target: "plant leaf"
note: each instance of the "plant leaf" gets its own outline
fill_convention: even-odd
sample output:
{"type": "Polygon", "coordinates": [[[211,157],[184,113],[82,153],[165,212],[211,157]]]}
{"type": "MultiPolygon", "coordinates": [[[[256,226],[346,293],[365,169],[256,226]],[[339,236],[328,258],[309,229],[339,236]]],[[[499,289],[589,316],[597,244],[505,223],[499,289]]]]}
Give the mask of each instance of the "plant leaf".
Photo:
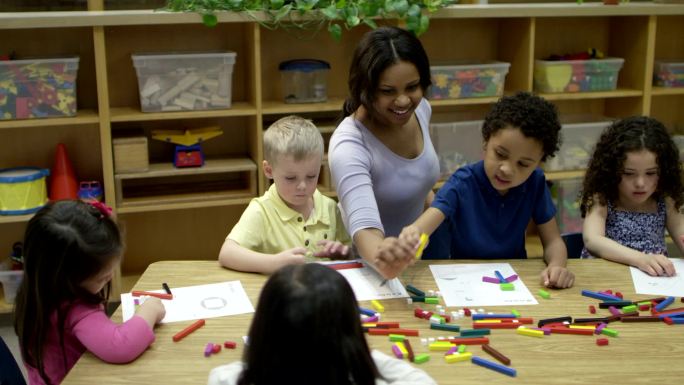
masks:
{"type": "Polygon", "coordinates": [[[416,31],[416,35],[419,36],[428,30],[430,21],[428,16],[424,14],[423,13],[420,17],[419,29],[416,31]]]}
{"type": "Polygon", "coordinates": [[[339,19],[338,12],[338,10],[335,4],[331,4],[327,7],[322,9],[321,11],[324,16],[328,19],[330,20],[334,20],[339,19]]]}
{"type": "Polygon", "coordinates": [[[342,30],[339,24],[330,23],[328,27],[328,30],[331,36],[334,40],[339,41],[341,40],[341,36],[342,30]]]}
{"type": "Polygon", "coordinates": [[[274,16],[274,22],[277,23],[282,19],[289,13],[292,8],[292,4],[287,4],[282,7],[283,8],[278,9],[274,16]]]}
{"type": "Polygon", "coordinates": [[[407,0],[395,0],[393,6],[394,11],[396,12],[399,17],[404,18],[409,8],[409,5],[407,0]]]}
{"type": "Polygon", "coordinates": [[[216,15],[212,13],[206,13],[202,15],[203,24],[208,27],[215,27],[218,23],[216,15]]]}

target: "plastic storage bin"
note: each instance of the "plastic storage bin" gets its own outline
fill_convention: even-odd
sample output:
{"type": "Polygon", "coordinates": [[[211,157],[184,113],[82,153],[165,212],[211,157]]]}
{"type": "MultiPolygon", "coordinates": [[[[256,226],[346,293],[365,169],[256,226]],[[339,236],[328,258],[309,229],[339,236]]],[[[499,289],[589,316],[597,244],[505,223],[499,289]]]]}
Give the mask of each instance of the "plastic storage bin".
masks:
{"type": "Polygon", "coordinates": [[[548,93],[563,92],[581,92],[614,90],[617,86],[618,74],[624,62],[623,58],[607,58],[603,59],[575,60],[555,61],[535,60],[534,77],[534,86],[536,91],[548,93]]]}
{"type": "Polygon", "coordinates": [[[283,98],[285,103],[308,103],[323,102],[327,101],[327,77],[330,67],[329,63],[321,60],[311,59],[299,59],[281,62],[279,68],[281,75],[283,98]]]}
{"type": "Polygon", "coordinates": [[[483,150],[481,129],[483,121],[463,121],[461,122],[454,122],[434,123],[430,124],[430,133],[434,148],[437,153],[440,164],[440,178],[448,178],[456,169],[469,163],[479,161],[482,157],[483,150]]]}
{"type": "Polygon", "coordinates": [[[654,85],[664,87],[684,87],[684,60],[676,62],[670,61],[656,61],[654,67],[654,85]]]}
{"type": "Polygon", "coordinates": [[[679,150],[679,155],[680,161],[684,161],[684,135],[673,135],[672,138],[674,142],[677,146],[679,150]]]}
{"type": "Polygon", "coordinates": [[[15,119],[61,117],[76,115],[77,108],[76,83],[79,64],[79,57],[0,61],[0,120],[15,119]]]}
{"type": "Polygon", "coordinates": [[[561,233],[572,232],[582,232],[583,220],[581,216],[579,201],[579,196],[582,186],[582,178],[576,178],[574,179],[561,180],[553,182],[552,194],[556,199],[556,203],[557,211],[556,218],[559,225],[559,229],[561,233]]]}
{"type": "Polygon", "coordinates": [[[547,171],[578,170],[586,168],[595,146],[602,132],[612,122],[608,121],[602,121],[598,122],[565,124],[561,128],[562,144],[559,150],[553,158],[547,159],[544,168],[547,171]]]}
{"type": "Polygon", "coordinates": [[[503,94],[505,78],[511,64],[509,63],[494,61],[489,62],[469,63],[450,65],[439,65],[431,66],[432,85],[429,92],[430,98],[435,100],[446,99],[501,96],[503,94]]]}
{"type": "Polygon", "coordinates": [[[5,302],[8,304],[13,304],[18,290],[23,278],[23,270],[11,270],[11,264],[9,260],[5,260],[0,262],[0,283],[3,289],[5,302]]]}
{"type": "Polygon", "coordinates": [[[132,59],[136,70],[139,88],[141,108],[143,112],[220,109],[231,107],[231,96],[233,67],[236,59],[236,52],[214,52],[212,53],[179,53],[157,54],[133,54],[132,59]]]}

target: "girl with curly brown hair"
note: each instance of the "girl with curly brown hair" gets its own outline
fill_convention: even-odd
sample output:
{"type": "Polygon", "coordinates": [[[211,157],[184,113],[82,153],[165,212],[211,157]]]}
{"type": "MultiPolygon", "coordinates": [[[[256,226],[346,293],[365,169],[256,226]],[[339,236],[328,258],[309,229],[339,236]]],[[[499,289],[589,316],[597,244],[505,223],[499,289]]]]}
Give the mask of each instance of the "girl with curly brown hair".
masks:
{"type": "Polygon", "coordinates": [[[584,179],[580,205],[584,219],[583,235],[585,247],[582,253],[583,258],[594,256],[636,267],[652,276],[672,276],[676,273],[673,263],[668,259],[664,232],[666,228],[680,250],[684,250],[684,217],[678,212],[684,200],[681,176],[682,168],[679,158],[679,151],[662,123],[650,117],[630,117],[615,122],[604,131],[595,149],[584,179]]]}

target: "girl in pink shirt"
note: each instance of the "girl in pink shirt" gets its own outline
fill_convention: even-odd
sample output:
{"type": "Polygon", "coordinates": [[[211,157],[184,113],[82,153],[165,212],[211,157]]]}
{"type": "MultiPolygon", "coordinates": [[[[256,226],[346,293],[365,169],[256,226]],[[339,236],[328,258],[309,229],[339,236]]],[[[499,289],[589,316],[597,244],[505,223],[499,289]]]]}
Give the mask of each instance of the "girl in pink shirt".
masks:
{"type": "Polygon", "coordinates": [[[28,224],[24,241],[24,277],[16,298],[15,319],[15,330],[18,336],[23,360],[27,369],[30,384],[59,384],[83,353],[87,350],[106,362],[125,363],[136,359],[154,340],[153,326],[165,316],[165,310],[159,299],[151,298],[142,304],[133,318],[120,325],[111,321],[103,311],[111,286],[111,279],[124,250],[119,229],[111,217],[111,209],[99,202],[92,204],[76,201],[64,200],[50,203],[35,214],[28,224]]]}

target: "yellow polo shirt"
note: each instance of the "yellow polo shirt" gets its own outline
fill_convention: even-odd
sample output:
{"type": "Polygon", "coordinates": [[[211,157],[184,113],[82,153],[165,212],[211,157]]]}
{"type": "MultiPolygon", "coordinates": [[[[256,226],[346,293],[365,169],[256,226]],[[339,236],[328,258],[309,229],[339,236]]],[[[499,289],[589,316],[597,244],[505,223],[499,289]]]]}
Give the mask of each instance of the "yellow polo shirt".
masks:
{"type": "MultiPolygon", "coordinates": [[[[301,214],[287,206],[277,192],[273,183],[263,196],[252,199],[238,222],[233,228],[227,238],[252,251],[270,254],[276,254],[284,250],[296,247],[306,247],[312,252],[318,251],[317,242],[324,239],[335,241],[351,246],[351,240],[343,224],[339,210],[335,201],[316,190],[313,196],[314,210],[306,221],[301,214]]],[[[314,260],[312,256],[307,252],[307,260],[314,260]]]]}

